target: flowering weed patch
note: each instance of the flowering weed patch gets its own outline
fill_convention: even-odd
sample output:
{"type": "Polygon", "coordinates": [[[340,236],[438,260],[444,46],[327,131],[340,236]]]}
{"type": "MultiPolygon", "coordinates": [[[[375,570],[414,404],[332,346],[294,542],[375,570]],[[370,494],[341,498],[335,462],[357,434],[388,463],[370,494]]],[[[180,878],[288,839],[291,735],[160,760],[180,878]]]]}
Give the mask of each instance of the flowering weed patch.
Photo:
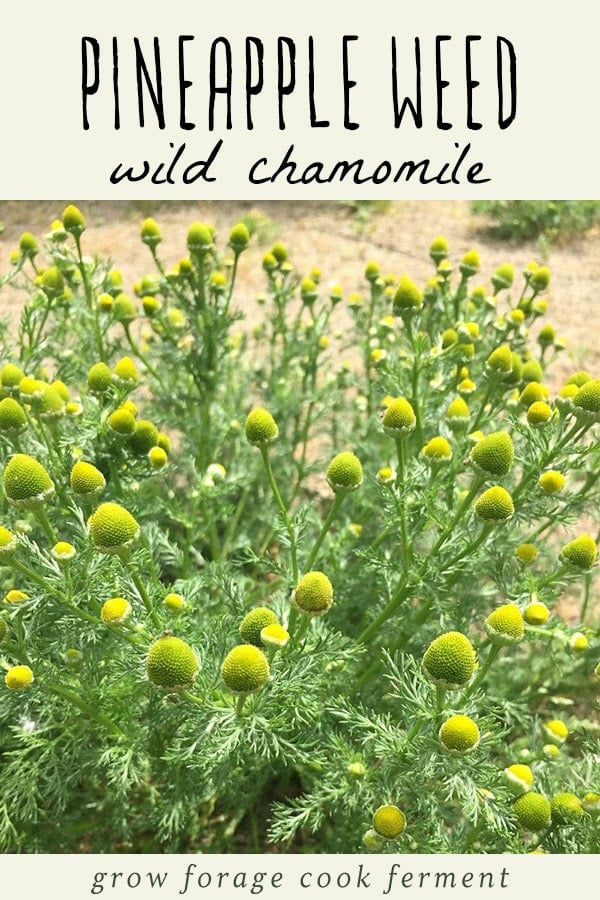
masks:
{"type": "Polygon", "coordinates": [[[481,263],[475,250],[454,265],[444,237],[431,243],[432,276],[424,286],[367,262],[364,283],[347,298],[337,285],[323,285],[320,270],[297,273],[285,246],[277,242],[265,255],[261,322],[249,331],[236,304],[239,259],[253,239],[243,222],[222,242],[207,223],[192,223],[180,263],[169,269],[161,262],[161,227],[149,218],[140,227],[154,269],[129,288],[109,261],[89,254],[84,216],[71,205],[43,239],[25,233],[3,278],[27,296],[16,339],[4,331],[0,369],[0,442],[3,482],[0,534],[0,662],[4,671],[0,709],[0,847],[4,852],[303,850],[337,852],[597,852],[600,848],[597,597],[595,592],[600,468],[600,378],[579,370],[554,392],[543,382],[562,344],[544,317],[550,271],[532,262],[520,276],[506,263],[477,285],[481,263]],[[567,595],[574,613],[568,620],[560,613],[567,595]]]}

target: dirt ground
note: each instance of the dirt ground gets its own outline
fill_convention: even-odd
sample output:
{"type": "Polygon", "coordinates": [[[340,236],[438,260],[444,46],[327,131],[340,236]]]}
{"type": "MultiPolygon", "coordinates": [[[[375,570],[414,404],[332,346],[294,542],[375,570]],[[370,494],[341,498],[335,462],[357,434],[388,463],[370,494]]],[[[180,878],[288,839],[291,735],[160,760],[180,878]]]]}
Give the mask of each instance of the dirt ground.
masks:
{"type": "MultiPolygon", "coordinates": [[[[600,370],[600,230],[590,231],[585,237],[565,246],[553,246],[546,261],[535,241],[514,246],[492,241],[484,231],[485,221],[472,215],[468,201],[397,201],[370,216],[365,229],[359,231],[354,211],[344,203],[268,201],[255,206],[247,202],[165,203],[79,202],[89,226],[84,236],[84,252],[109,256],[123,273],[126,292],[139,277],[154,270],[149,252],[139,239],[139,224],[150,214],[160,223],[164,237],[159,253],[167,266],[186,254],[185,237],[190,223],[196,220],[211,222],[224,242],[230,228],[240,217],[252,214],[262,223],[260,231],[263,240],[242,256],[236,296],[251,323],[256,314],[255,296],[265,288],[260,261],[270,242],[278,238],[288,246],[292,262],[302,276],[316,265],[322,270],[324,282],[337,281],[347,293],[365,288],[363,274],[366,261],[374,258],[384,272],[405,273],[421,284],[434,272],[427,252],[432,239],[441,233],[449,240],[452,259],[457,262],[467,249],[478,248],[482,260],[481,281],[487,281],[498,264],[511,261],[519,272],[531,259],[550,264],[552,279],[548,295],[549,313],[544,321],[551,321],[568,343],[568,350],[554,374],[560,376],[574,367],[585,367],[597,374],[600,370]]],[[[47,232],[51,221],[61,215],[65,202],[4,202],[0,202],[0,221],[5,227],[0,239],[0,274],[9,268],[9,252],[17,246],[20,234],[27,229],[39,237],[47,232]]],[[[15,320],[24,298],[15,290],[2,290],[0,314],[15,320]]]]}

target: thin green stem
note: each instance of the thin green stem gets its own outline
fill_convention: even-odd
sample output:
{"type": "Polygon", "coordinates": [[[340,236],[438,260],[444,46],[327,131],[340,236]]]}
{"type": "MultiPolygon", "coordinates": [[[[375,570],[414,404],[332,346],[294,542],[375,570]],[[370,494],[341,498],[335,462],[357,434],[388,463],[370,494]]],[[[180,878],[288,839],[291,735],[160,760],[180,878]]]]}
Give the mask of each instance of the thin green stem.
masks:
{"type": "Polygon", "coordinates": [[[122,554],[118,554],[125,569],[133,581],[148,614],[155,628],[161,630],[162,626],[160,619],[153,605],[146,588],[139,575],[132,564],[129,552],[122,554]]]}
{"type": "Polygon", "coordinates": [[[54,694],[77,708],[91,719],[101,724],[105,727],[116,737],[123,737],[124,733],[114,721],[85,702],[75,693],[53,682],[44,680],[44,687],[54,694]]]}
{"type": "Polygon", "coordinates": [[[475,678],[462,694],[462,701],[464,701],[470,697],[479,687],[485,678],[491,666],[499,654],[502,646],[497,644],[492,644],[489,650],[488,654],[477,675],[475,678]]]}
{"type": "Polygon", "coordinates": [[[296,539],[294,528],[276,483],[272,469],[267,447],[262,446],[261,448],[261,454],[271,489],[276,503],[279,509],[289,538],[292,569],[292,575],[294,584],[298,583],[298,569],[296,539]]]}
{"type": "Polygon", "coordinates": [[[306,571],[311,571],[313,567],[322,544],[333,522],[344,498],[344,494],[336,494],[330,509],[308,559],[306,566],[306,571]]]}

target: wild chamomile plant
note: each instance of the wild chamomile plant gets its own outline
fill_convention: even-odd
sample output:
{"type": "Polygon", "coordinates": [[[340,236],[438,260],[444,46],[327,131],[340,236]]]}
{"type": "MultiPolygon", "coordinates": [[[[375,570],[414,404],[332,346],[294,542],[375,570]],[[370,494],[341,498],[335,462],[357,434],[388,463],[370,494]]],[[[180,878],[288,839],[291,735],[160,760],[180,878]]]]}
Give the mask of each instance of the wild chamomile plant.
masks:
{"type": "Polygon", "coordinates": [[[550,270],[531,262],[520,275],[504,263],[479,285],[480,257],[474,249],[454,264],[443,236],[431,243],[432,277],[422,286],[405,273],[383,274],[375,261],[365,261],[365,281],[348,296],[318,270],[297,272],[291,251],[277,242],[261,257],[266,289],[256,298],[261,320],[249,330],[238,298],[241,254],[257,252],[246,223],[235,223],[223,241],[207,223],[191,223],[175,266],[161,259],[161,226],[149,218],[140,227],[154,270],[127,286],[111,262],[94,255],[82,211],[70,205],[43,239],[24,234],[5,277],[24,294],[20,327],[2,344],[0,415],[2,518],[0,522],[0,663],[2,667],[0,846],[4,851],[253,851],[270,849],[346,852],[597,852],[600,845],[597,571],[600,383],[594,372],[575,371],[558,387],[550,369],[564,346],[544,317],[550,270]]]}

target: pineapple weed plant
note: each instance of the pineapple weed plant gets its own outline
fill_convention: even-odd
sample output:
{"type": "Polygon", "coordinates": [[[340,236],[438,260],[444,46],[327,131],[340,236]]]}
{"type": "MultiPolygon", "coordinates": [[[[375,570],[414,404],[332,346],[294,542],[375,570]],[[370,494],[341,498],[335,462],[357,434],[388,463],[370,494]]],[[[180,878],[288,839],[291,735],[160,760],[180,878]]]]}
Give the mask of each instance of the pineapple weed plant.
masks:
{"type": "Polygon", "coordinates": [[[1,359],[0,445],[2,456],[0,659],[2,665],[0,843],[2,851],[307,851],[407,853],[599,852],[600,844],[599,726],[593,715],[599,676],[595,581],[600,465],[600,381],[592,372],[576,371],[554,392],[546,384],[548,368],[563,347],[551,324],[541,324],[550,272],[533,262],[518,276],[510,264],[501,265],[482,286],[474,284],[481,263],[475,250],[453,265],[445,238],[432,241],[432,275],[421,289],[406,275],[385,275],[370,261],[360,291],[345,298],[339,285],[324,286],[319,270],[297,274],[281,242],[265,254],[261,322],[249,332],[233,300],[239,259],[252,238],[242,222],[220,243],[211,226],[197,222],[188,229],[186,255],[171,269],[160,260],[161,230],[151,218],[140,227],[155,273],[141,276],[129,292],[108,260],[88,255],[83,214],[71,205],[43,239],[24,233],[3,280],[27,296],[16,341],[4,339],[1,359]],[[568,597],[572,616],[560,615],[568,597]]]}

